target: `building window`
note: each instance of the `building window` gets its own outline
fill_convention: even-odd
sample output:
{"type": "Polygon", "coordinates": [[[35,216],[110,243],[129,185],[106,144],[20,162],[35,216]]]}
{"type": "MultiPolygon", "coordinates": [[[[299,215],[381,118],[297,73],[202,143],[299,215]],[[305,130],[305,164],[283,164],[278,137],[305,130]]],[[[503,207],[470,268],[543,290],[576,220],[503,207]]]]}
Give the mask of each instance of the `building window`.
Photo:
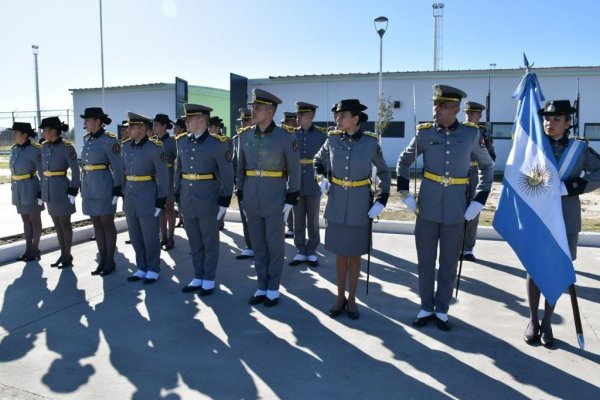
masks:
{"type": "Polygon", "coordinates": [[[512,139],[514,132],[514,122],[493,122],[491,123],[493,139],[512,139]]]}
{"type": "Polygon", "coordinates": [[[589,140],[594,141],[600,141],[600,123],[585,123],[584,128],[584,137],[589,140]]]}

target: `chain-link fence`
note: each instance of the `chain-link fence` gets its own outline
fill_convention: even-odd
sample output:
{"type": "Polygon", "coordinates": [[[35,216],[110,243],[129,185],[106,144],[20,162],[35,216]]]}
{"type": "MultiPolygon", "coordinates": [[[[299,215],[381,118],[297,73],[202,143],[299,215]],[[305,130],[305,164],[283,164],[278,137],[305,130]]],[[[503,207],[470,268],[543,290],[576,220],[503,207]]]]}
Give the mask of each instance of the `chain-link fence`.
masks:
{"type": "MultiPolygon", "coordinates": [[[[37,111],[33,111],[22,111],[0,112],[0,146],[5,146],[12,145],[13,141],[10,129],[14,122],[29,122],[38,133],[38,139],[41,138],[41,132],[36,128],[40,125],[37,116],[37,111]]],[[[57,109],[53,110],[41,110],[40,115],[41,119],[53,116],[58,116],[63,121],[69,125],[69,132],[63,133],[62,137],[69,140],[73,140],[74,135],[73,122],[74,124],[73,113],[73,109],[57,109]]]]}

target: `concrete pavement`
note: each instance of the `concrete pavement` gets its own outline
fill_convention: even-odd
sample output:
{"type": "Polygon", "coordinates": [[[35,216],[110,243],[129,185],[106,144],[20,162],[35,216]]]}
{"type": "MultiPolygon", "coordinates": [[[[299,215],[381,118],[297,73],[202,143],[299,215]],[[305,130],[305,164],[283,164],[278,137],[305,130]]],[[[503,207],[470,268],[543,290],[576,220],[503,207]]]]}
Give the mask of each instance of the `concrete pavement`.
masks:
{"type": "MultiPolygon", "coordinates": [[[[419,308],[414,237],[410,235],[375,233],[369,295],[364,294],[366,275],[359,284],[360,319],[354,322],[344,315],[334,321],[325,314],[335,299],[335,257],[321,248],[321,267],[315,268],[285,266],[281,302],[276,308],[250,307],[246,300],[256,290],[252,262],[233,259],[243,244],[240,224],[228,222],[221,238],[221,260],[218,272],[218,289],[211,297],[202,298],[179,291],[193,276],[184,230],[177,229],[176,249],[162,255],[163,262],[160,280],[152,286],[127,282],[125,278],[133,270],[134,250],[123,242],[128,234],[118,235],[118,272],[104,279],[88,274],[95,266],[96,244],[88,241],[74,246],[75,268],[61,271],[48,266],[58,257],[57,252],[45,253],[39,263],[11,263],[0,266],[0,398],[37,399],[41,398],[88,399],[303,398],[485,399],[566,398],[591,399],[600,397],[600,280],[598,248],[580,247],[577,266],[579,303],[586,339],[586,351],[578,350],[569,298],[565,295],[559,300],[554,318],[555,350],[525,344],[522,337],[528,318],[523,270],[509,246],[500,241],[479,241],[476,248],[480,263],[464,263],[460,295],[449,311],[454,327],[450,332],[439,331],[433,324],[418,330],[410,324],[419,308]]],[[[289,239],[285,250],[288,262],[296,252],[289,239]]]]}

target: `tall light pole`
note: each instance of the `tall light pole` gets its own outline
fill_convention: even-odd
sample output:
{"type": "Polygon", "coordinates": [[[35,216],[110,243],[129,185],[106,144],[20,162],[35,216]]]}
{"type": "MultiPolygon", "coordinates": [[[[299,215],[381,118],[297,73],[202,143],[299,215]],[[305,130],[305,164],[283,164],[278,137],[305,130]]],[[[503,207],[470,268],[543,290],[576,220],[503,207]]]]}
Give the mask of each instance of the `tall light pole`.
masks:
{"type": "MultiPolygon", "coordinates": [[[[384,16],[381,16],[374,19],[374,27],[380,38],[380,57],[379,80],[378,103],[378,107],[380,108],[383,101],[382,80],[382,68],[383,46],[383,37],[387,29],[388,23],[388,18],[384,16]]],[[[376,133],[380,136],[379,128],[377,126],[376,133]]]]}
{"type": "Polygon", "coordinates": [[[99,0],[99,7],[100,25],[100,29],[101,63],[101,69],[102,91],[101,89],[102,97],[102,107],[104,110],[105,104],[105,91],[104,70],[104,66],[103,43],[103,36],[102,5],[102,0],[99,0]]]}
{"type": "Polygon", "coordinates": [[[35,45],[32,45],[33,55],[34,55],[35,77],[36,98],[37,110],[37,118],[36,127],[40,127],[39,126],[41,122],[40,99],[39,90],[38,65],[38,60],[39,46],[35,45]]]}

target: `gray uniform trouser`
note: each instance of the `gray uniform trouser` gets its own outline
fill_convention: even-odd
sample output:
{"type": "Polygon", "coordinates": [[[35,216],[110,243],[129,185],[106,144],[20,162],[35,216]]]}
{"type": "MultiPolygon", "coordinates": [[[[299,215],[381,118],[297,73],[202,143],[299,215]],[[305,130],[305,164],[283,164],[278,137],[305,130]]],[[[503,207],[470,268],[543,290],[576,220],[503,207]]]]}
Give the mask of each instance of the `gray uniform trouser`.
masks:
{"type": "MultiPolygon", "coordinates": [[[[467,222],[465,236],[465,245],[464,250],[467,251],[472,252],[475,246],[480,214],[479,214],[472,220],[467,222]]],[[[471,167],[469,172],[470,186],[470,200],[473,200],[478,182],[478,171],[477,167],[471,167]]]]}
{"type": "Polygon", "coordinates": [[[297,205],[293,207],[294,217],[294,242],[299,254],[307,256],[312,255],[316,255],[316,249],[320,242],[319,220],[320,202],[320,195],[314,196],[300,196],[297,205]],[[308,230],[308,242],[306,239],[306,230],[308,230]]]}
{"type": "Polygon", "coordinates": [[[421,300],[421,308],[425,311],[447,313],[457,273],[457,265],[462,242],[464,223],[447,225],[435,222],[427,221],[417,217],[415,228],[415,237],[418,261],[419,289],[421,300]],[[437,280],[437,290],[434,297],[434,287],[438,241],[440,253],[437,280]]]}
{"type": "Polygon", "coordinates": [[[246,213],[243,209],[243,207],[241,203],[240,205],[240,213],[243,227],[243,231],[244,239],[246,246],[247,249],[252,249],[252,245],[251,243],[250,236],[248,228],[246,213]]]}
{"type": "Polygon", "coordinates": [[[192,257],[192,262],[194,269],[194,277],[203,280],[215,280],[217,266],[219,258],[219,222],[216,218],[216,214],[200,218],[193,218],[185,216],[185,222],[184,227],[187,235],[192,257]]]}
{"type": "Polygon", "coordinates": [[[284,248],[285,244],[283,215],[280,212],[272,216],[266,217],[251,214],[247,214],[248,227],[253,247],[255,268],[257,273],[258,290],[278,290],[280,283],[284,260],[284,248]]]}
{"type": "Polygon", "coordinates": [[[125,214],[130,237],[131,243],[135,251],[136,257],[136,267],[145,272],[150,271],[159,272],[160,268],[160,249],[159,226],[159,218],[152,215],[140,217],[125,214]]]}

